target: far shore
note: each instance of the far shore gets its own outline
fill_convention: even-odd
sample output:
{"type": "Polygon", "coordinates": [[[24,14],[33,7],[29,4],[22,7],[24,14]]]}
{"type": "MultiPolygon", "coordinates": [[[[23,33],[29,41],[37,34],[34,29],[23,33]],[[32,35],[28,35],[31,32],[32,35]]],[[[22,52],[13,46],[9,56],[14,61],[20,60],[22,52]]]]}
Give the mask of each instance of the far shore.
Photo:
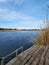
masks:
{"type": "MultiPolygon", "coordinates": [[[[26,31],[41,31],[41,29],[20,29],[22,30],[18,29],[17,30],[15,29],[3,29],[5,30],[0,30],[0,32],[19,32],[23,31],[21,32],[26,31]]],[[[42,31],[44,30],[43,28],[42,31]]]]}
{"type": "Polygon", "coordinates": [[[0,30],[0,32],[18,32],[29,31],[38,31],[36,30],[0,30]]]}
{"type": "Polygon", "coordinates": [[[0,30],[0,32],[18,32],[22,30],[20,30],[0,30]]]}

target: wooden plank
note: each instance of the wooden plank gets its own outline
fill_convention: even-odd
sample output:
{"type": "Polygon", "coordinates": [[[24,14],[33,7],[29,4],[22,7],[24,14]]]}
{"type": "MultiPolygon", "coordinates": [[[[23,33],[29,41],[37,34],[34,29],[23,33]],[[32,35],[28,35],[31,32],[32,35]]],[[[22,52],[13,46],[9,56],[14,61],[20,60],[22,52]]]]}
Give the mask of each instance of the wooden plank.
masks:
{"type": "Polygon", "coordinates": [[[36,60],[32,61],[32,64],[30,65],[38,65],[39,62],[42,54],[45,48],[44,46],[38,53],[36,57],[34,59],[36,60]]]}
{"type": "Polygon", "coordinates": [[[22,65],[26,64],[27,61],[30,60],[31,56],[33,55],[35,51],[38,51],[36,50],[42,47],[38,46],[38,48],[35,48],[31,53],[20,65],[22,65]]]}
{"type": "Polygon", "coordinates": [[[36,53],[33,53],[31,58],[30,59],[26,64],[27,65],[31,65],[31,64],[35,58],[39,53],[43,46],[41,46],[34,52],[36,53]]]}
{"type": "Polygon", "coordinates": [[[44,65],[45,63],[45,59],[46,53],[48,49],[48,47],[46,47],[41,57],[41,59],[39,63],[39,65],[44,65]]]}
{"type": "Polygon", "coordinates": [[[15,60],[11,60],[11,63],[7,63],[6,65],[49,65],[49,46],[41,45],[33,45],[32,47],[22,53],[16,57],[13,59],[15,60]]]}
{"type": "Polygon", "coordinates": [[[32,49],[36,48],[38,46],[34,45],[32,47],[22,53],[12,60],[5,65],[13,65],[11,64],[15,65],[14,64],[19,62],[21,61],[19,61],[21,57],[22,59],[20,60],[24,60],[24,59],[28,54],[29,53],[33,50],[32,49]]]}
{"type": "Polygon", "coordinates": [[[34,48],[38,48],[38,46],[34,46],[30,49],[32,50],[27,51],[24,55],[23,54],[21,58],[21,56],[17,56],[21,59],[17,59],[19,60],[15,63],[13,64],[18,65],[19,65],[28,57],[29,58],[30,57],[30,53],[34,50],[36,49],[34,48]],[[26,55],[26,53],[27,53],[27,54],[26,55]]]}
{"type": "Polygon", "coordinates": [[[49,65],[49,48],[48,51],[46,55],[45,65],[49,65]]]}

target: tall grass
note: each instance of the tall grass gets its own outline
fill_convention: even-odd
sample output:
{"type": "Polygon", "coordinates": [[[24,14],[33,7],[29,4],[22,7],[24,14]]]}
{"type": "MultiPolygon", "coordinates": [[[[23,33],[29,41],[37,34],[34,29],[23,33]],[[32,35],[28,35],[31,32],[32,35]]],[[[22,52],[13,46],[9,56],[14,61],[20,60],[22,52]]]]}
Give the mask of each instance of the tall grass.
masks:
{"type": "Polygon", "coordinates": [[[46,29],[38,31],[38,36],[36,40],[36,44],[45,45],[49,45],[49,27],[46,27],[46,29]]]}

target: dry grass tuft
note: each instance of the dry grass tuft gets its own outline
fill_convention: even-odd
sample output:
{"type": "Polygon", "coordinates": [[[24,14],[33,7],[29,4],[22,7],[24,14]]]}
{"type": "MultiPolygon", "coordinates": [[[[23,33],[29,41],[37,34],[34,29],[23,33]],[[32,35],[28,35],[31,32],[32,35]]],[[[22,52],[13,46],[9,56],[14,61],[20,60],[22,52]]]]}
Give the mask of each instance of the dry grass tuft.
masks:
{"type": "Polygon", "coordinates": [[[38,32],[38,36],[36,40],[36,44],[45,45],[49,45],[49,27],[46,28],[46,29],[38,32]]]}

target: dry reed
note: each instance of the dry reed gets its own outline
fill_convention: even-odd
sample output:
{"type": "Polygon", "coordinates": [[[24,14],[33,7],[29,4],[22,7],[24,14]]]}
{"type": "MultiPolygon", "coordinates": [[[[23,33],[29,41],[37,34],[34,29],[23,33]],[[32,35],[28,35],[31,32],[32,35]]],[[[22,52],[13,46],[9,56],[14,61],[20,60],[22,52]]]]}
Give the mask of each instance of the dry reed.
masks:
{"type": "Polygon", "coordinates": [[[38,32],[38,36],[36,40],[36,44],[45,45],[49,45],[49,28],[48,26],[45,30],[41,30],[38,32]]]}

